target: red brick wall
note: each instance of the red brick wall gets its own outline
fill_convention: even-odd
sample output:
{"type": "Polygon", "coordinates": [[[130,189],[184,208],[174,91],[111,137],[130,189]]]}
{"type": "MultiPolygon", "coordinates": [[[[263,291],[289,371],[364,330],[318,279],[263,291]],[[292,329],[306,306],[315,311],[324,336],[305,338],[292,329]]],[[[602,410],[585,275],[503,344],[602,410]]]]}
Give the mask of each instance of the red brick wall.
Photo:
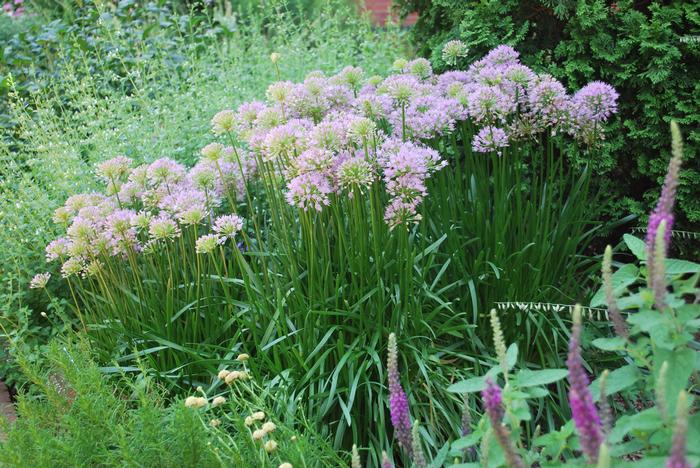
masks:
{"type": "MultiPolygon", "coordinates": [[[[386,21],[392,4],[392,0],[364,0],[365,9],[371,12],[374,20],[377,24],[383,25],[386,21]]],[[[411,25],[415,23],[417,19],[417,13],[413,13],[405,19],[404,25],[411,25]]],[[[358,0],[361,5],[363,0],[358,0]]]]}

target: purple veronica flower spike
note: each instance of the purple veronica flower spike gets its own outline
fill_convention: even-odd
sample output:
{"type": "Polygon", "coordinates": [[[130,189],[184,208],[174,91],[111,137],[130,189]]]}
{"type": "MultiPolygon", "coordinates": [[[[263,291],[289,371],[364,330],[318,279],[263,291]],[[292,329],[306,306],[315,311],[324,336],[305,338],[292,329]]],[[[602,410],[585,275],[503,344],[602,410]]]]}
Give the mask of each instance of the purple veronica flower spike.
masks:
{"type": "Polygon", "coordinates": [[[570,383],[569,396],[569,403],[571,408],[573,419],[579,434],[581,447],[590,463],[596,463],[600,446],[603,441],[603,431],[601,421],[588,387],[589,381],[583,366],[580,350],[581,320],[580,306],[577,306],[574,312],[574,318],[567,362],[569,372],[568,379],[570,383]]]}
{"type": "Polygon", "coordinates": [[[657,290],[665,290],[665,286],[658,284],[654,288],[654,283],[663,282],[664,278],[654,274],[655,258],[665,258],[671,237],[674,218],[673,211],[679,180],[679,175],[682,159],[682,141],[679,128],[674,121],[671,125],[672,137],[672,152],[673,156],[669,163],[661,193],[656,206],[649,218],[646,236],[646,252],[648,275],[648,286],[657,290]],[[656,252],[655,244],[658,228],[665,220],[664,245],[664,252],[656,252]]]}
{"type": "Polygon", "coordinates": [[[482,393],[484,407],[489,418],[496,438],[503,451],[507,461],[508,466],[514,468],[525,468],[525,464],[517,453],[510,438],[510,432],[506,426],[501,423],[504,415],[503,401],[500,387],[493,382],[492,378],[486,378],[486,387],[482,393]]]}
{"type": "Polygon", "coordinates": [[[396,338],[394,333],[391,333],[389,338],[387,368],[388,368],[389,395],[390,413],[392,424],[394,428],[396,438],[403,449],[412,457],[412,428],[407,397],[400,383],[400,377],[398,369],[398,362],[396,338]]]}

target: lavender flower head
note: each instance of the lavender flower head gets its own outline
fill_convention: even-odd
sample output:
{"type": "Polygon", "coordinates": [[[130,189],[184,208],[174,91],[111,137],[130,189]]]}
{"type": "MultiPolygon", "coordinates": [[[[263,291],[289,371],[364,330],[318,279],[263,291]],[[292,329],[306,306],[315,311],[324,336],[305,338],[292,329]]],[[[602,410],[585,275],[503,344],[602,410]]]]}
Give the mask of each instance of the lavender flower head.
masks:
{"type": "Polygon", "coordinates": [[[396,438],[403,449],[411,456],[412,454],[412,428],[409,411],[408,400],[400,382],[400,377],[398,369],[398,353],[395,333],[389,334],[387,367],[389,390],[389,400],[391,421],[394,428],[396,438]]]}
{"type": "Polygon", "coordinates": [[[588,388],[589,380],[583,366],[580,350],[581,326],[581,310],[578,304],[574,311],[572,332],[569,347],[569,352],[567,362],[569,372],[568,379],[570,383],[569,400],[573,419],[579,435],[581,447],[589,462],[595,464],[597,460],[600,446],[603,441],[603,430],[600,418],[588,388]]]}
{"type": "Polygon", "coordinates": [[[573,103],[579,115],[583,116],[588,120],[599,123],[605,121],[613,114],[617,112],[617,102],[619,95],[615,89],[609,84],[599,81],[595,81],[588,84],[575,93],[573,99],[573,103]]]}
{"type": "Polygon", "coordinates": [[[30,282],[29,289],[44,289],[51,277],[51,274],[47,272],[41,273],[34,276],[30,282]]]}
{"type": "Polygon", "coordinates": [[[472,149],[476,152],[484,153],[495,152],[500,156],[502,152],[502,148],[508,147],[508,136],[504,130],[500,128],[492,126],[486,126],[479,131],[474,137],[472,144],[472,149]]]}

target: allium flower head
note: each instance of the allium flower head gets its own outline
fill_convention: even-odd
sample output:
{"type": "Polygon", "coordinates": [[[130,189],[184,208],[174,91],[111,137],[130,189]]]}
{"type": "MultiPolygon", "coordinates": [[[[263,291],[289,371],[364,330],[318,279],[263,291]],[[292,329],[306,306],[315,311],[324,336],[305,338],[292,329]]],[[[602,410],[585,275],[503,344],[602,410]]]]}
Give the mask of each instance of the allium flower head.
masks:
{"type": "Polygon", "coordinates": [[[319,212],[326,206],[330,204],[329,195],[334,191],[327,177],[317,172],[308,172],[295,177],[289,182],[286,197],[290,204],[307,211],[312,208],[319,212]]]}
{"type": "Polygon", "coordinates": [[[97,173],[107,181],[114,180],[119,180],[128,173],[132,160],[124,156],[119,156],[101,163],[97,167],[97,173]]]}
{"type": "Polygon", "coordinates": [[[29,287],[31,289],[44,289],[48,283],[51,277],[51,274],[47,272],[41,273],[34,276],[30,282],[29,287]]]}
{"type": "Polygon", "coordinates": [[[423,58],[418,58],[407,63],[406,67],[411,74],[414,75],[423,80],[431,76],[433,72],[432,67],[430,63],[427,59],[423,58]]]}
{"type": "Polygon", "coordinates": [[[217,113],[211,120],[212,130],[216,135],[233,132],[236,127],[236,114],[231,110],[224,110],[217,113]]]}
{"type": "Polygon", "coordinates": [[[566,123],[569,116],[569,108],[570,110],[569,98],[564,87],[559,81],[548,75],[541,75],[529,89],[528,99],[531,112],[544,125],[558,126],[566,123]]]}
{"type": "Polygon", "coordinates": [[[603,441],[603,430],[599,415],[588,387],[589,381],[583,366],[580,347],[581,329],[581,309],[578,304],[574,311],[572,332],[569,344],[569,351],[567,362],[569,372],[568,379],[570,384],[569,395],[569,402],[574,422],[580,437],[580,443],[583,451],[590,463],[596,463],[600,446],[603,441]]]}
{"type": "Polygon", "coordinates": [[[421,88],[421,84],[415,76],[409,75],[393,75],[385,79],[383,83],[379,86],[378,91],[386,94],[392,98],[396,103],[398,107],[405,106],[409,102],[412,97],[416,95],[421,88]]]}
{"type": "Polygon", "coordinates": [[[45,249],[46,255],[46,261],[49,262],[62,258],[68,255],[70,242],[67,238],[59,238],[52,241],[47,245],[45,249]]]}
{"type": "Polygon", "coordinates": [[[455,66],[459,58],[464,57],[468,54],[468,48],[466,44],[459,40],[451,40],[446,43],[443,47],[442,52],[442,58],[448,65],[455,66]]]}
{"type": "Polygon", "coordinates": [[[375,122],[368,118],[362,117],[358,117],[349,122],[347,133],[349,140],[359,145],[361,145],[371,140],[376,137],[377,127],[375,122]]]}
{"type": "Polygon", "coordinates": [[[356,90],[360,88],[364,74],[362,68],[350,66],[346,66],[337,76],[338,80],[342,83],[346,84],[352,89],[356,90]]]}
{"type": "Polygon", "coordinates": [[[271,453],[275,451],[277,449],[278,445],[276,441],[274,440],[269,440],[264,444],[264,448],[267,453],[271,453]]]}
{"type": "Polygon", "coordinates": [[[588,84],[575,93],[573,97],[573,104],[579,116],[595,122],[602,122],[606,120],[613,114],[617,112],[617,102],[619,95],[615,89],[611,85],[599,81],[595,81],[588,84]]]}
{"type": "Polygon", "coordinates": [[[184,176],[185,172],[184,166],[169,158],[161,158],[149,165],[147,171],[147,176],[150,181],[155,184],[173,184],[179,181],[184,176]]]}
{"type": "Polygon", "coordinates": [[[164,214],[161,215],[151,220],[149,228],[149,234],[153,240],[172,240],[180,235],[180,231],[175,220],[164,214]]]}
{"type": "Polygon", "coordinates": [[[406,69],[408,62],[407,60],[403,58],[399,58],[394,61],[392,65],[393,69],[399,72],[403,72],[406,69]]]}
{"type": "Polygon", "coordinates": [[[231,239],[243,228],[243,219],[236,215],[223,215],[215,219],[213,229],[220,237],[231,239]]]}
{"type": "Polygon", "coordinates": [[[195,247],[195,251],[200,254],[208,254],[212,252],[219,246],[222,244],[223,240],[221,237],[215,234],[207,234],[200,237],[196,240],[195,247]]]}
{"type": "Polygon", "coordinates": [[[207,145],[201,149],[202,156],[208,160],[213,161],[217,161],[224,156],[224,147],[221,143],[214,142],[207,145]]]}
{"type": "Polygon", "coordinates": [[[54,212],[52,219],[53,223],[65,225],[71,221],[72,216],[70,211],[64,206],[62,206],[57,208],[54,212]]]}
{"type": "Polygon", "coordinates": [[[265,104],[259,101],[251,101],[240,105],[237,110],[237,115],[236,119],[244,129],[248,129],[252,128],[256,121],[260,112],[267,108],[265,104]]]}
{"type": "Polygon", "coordinates": [[[504,120],[515,108],[515,102],[498,87],[494,86],[479,86],[470,93],[468,103],[468,110],[469,114],[476,122],[483,123],[493,123],[504,120]]]}
{"type": "Polygon", "coordinates": [[[357,156],[346,160],[339,166],[337,173],[338,181],[341,188],[352,190],[353,186],[361,189],[368,188],[372,185],[375,176],[372,165],[362,157],[357,156]]]}
{"type": "Polygon", "coordinates": [[[77,258],[73,257],[74,258],[70,258],[64,262],[61,268],[62,277],[67,278],[74,276],[80,275],[83,271],[84,267],[83,263],[77,258]]]}
{"type": "Polygon", "coordinates": [[[472,144],[472,149],[476,152],[486,153],[489,152],[495,152],[500,155],[502,153],[502,149],[508,146],[508,136],[504,130],[500,128],[492,126],[486,126],[481,129],[474,137],[472,144]]]}
{"type": "Polygon", "coordinates": [[[484,62],[494,65],[509,65],[517,63],[519,58],[519,53],[514,49],[510,46],[506,45],[500,45],[493,49],[483,58],[484,62]]]}
{"type": "Polygon", "coordinates": [[[287,81],[280,81],[270,85],[267,90],[266,95],[269,101],[279,104],[282,104],[286,103],[288,97],[294,88],[294,83],[287,81]]]}

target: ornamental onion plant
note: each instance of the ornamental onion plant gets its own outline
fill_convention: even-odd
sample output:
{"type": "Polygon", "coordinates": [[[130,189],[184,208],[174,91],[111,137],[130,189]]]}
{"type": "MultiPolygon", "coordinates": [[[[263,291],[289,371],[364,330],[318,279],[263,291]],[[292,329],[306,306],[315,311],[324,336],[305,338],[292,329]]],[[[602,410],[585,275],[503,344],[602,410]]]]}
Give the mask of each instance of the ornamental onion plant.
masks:
{"type": "Polygon", "coordinates": [[[517,52],[503,45],[468,70],[435,75],[425,58],[399,64],[400,71],[387,77],[365,77],[361,68],[347,67],[333,77],[312,71],[301,84],[281,80],[267,87],[266,99],[219,112],[212,118],[213,141],[201,150],[201,160],[190,170],[167,157],[133,169],[129,160],[120,156],[98,166],[105,193],[76,195],[56,212],[56,221],[65,226],[66,234],[47,246],[47,258],[61,261],[81,322],[104,353],[124,358],[149,357],[161,374],[187,386],[207,378],[208,352],[230,355],[239,348],[256,356],[253,378],[282,380],[288,387],[289,406],[304,405],[306,414],[340,447],[373,445],[378,455],[389,442],[372,434],[387,434],[385,375],[381,359],[390,330],[411,339],[394,363],[419,370],[420,380],[407,400],[429,400],[433,404],[415,406],[413,416],[425,424],[432,436],[424,442],[432,447],[460,429],[461,399],[443,391],[451,380],[461,377],[463,368],[481,366],[480,356],[489,353],[473,326],[481,323],[477,311],[524,281],[539,294],[555,283],[551,275],[570,269],[586,225],[581,209],[587,205],[587,175],[568,176],[570,170],[554,147],[556,138],[571,137],[591,146],[601,136],[601,124],[614,111],[615,91],[605,84],[591,84],[572,97],[551,76],[539,76],[517,62],[517,52]],[[472,298],[467,307],[463,299],[468,291],[472,298]],[[507,286],[496,286],[492,274],[507,286]]]}

